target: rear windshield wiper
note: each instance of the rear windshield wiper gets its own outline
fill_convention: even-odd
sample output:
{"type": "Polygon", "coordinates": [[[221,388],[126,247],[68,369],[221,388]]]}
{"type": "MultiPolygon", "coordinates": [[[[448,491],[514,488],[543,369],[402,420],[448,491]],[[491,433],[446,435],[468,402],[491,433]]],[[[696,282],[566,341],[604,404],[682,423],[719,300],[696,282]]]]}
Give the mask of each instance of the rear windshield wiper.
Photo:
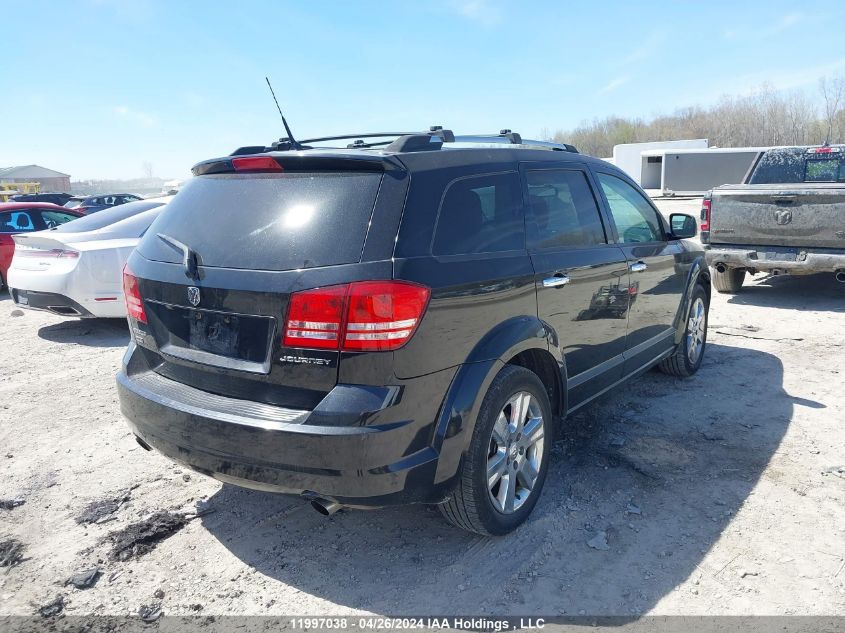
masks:
{"type": "Polygon", "coordinates": [[[187,245],[163,233],[157,233],[156,236],[168,245],[181,252],[183,256],[183,265],[186,276],[194,280],[199,280],[198,267],[198,262],[197,253],[187,245]]]}

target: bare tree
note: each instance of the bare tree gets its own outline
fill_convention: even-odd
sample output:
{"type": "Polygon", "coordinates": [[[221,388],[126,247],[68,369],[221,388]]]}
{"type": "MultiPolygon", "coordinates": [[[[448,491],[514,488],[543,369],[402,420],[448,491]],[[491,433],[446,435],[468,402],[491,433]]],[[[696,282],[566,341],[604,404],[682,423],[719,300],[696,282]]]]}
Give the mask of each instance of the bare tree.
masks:
{"type": "Polygon", "coordinates": [[[827,132],[825,141],[831,142],[834,129],[834,124],[837,120],[839,114],[843,107],[843,101],[845,101],[845,76],[838,76],[831,79],[824,77],[819,80],[819,89],[823,97],[825,121],[827,128],[827,132]]]}
{"type": "Polygon", "coordinates": [[[558,142],[574,143],[583,153],[604,157],[611,156],[614,145],[624,143],[700,138],[707,138],[712,146],[731,147],[821,143],[828,139],[832,142],[845,142],[845,77],[822,81],[820,85],[824,99],[824,111],[820,113],[812,100],[803,91],[782,92],[769,85],[763,85],[750,95],[738,96],[724,95],[713,105],[706,108],[698,106],[679,109],[672,114],[659,115],[647,122],[641,119],[612,116],[583,123],[570,130],[557,129],[553,137],[558,142]]]}

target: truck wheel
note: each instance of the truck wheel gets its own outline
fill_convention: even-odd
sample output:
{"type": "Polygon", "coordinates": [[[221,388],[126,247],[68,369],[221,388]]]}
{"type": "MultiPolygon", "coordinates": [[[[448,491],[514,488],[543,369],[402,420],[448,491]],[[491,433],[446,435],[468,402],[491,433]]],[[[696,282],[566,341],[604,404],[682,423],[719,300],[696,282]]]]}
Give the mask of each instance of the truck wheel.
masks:
{"type": "Polygon", "coordinates": [[[522,367],[507,365],[494,379],[482,403],[458,483],[449,500],[438,507],[448,521],[457,527],[484,535],[501,535],[512,531],[526,520],[536,504],[545,480],[553,436],[551,408],[546,390],[536,374],[522,367]]]}
{"type": "Polygon", "coordinates": [[[709,305],[705,289],[697,283],[691,297],[691,305],[683,338],[673,354],[659,363],[658,368],[663,372],[670,375],[680,377],[688,377],[694,374],[700,367],[703,360],[706,344],[709,305]]]}
{"type": "Polygon", "coordinates": [[[747,271],[743,268],[728,268],[722,273],[715,269],[713,271],[713,284],[719,293],[725,293],[734,294],[740,291],[747,271]]]}

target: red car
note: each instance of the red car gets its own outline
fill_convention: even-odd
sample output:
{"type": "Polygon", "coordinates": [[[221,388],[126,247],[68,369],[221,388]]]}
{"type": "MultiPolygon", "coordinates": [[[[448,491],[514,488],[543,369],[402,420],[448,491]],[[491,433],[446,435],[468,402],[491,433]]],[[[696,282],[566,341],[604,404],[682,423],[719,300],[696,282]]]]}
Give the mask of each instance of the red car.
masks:
{"type": "Polygon", "coordinates": [[[14,253],[15,245],[11,235],[20,233],[37,231],[51,228],[85,215],[78,211],[49,203],[27,202],[14,202],[12,203],[0,203],[0,289],[4,288],[6,275],[14,253]]]}

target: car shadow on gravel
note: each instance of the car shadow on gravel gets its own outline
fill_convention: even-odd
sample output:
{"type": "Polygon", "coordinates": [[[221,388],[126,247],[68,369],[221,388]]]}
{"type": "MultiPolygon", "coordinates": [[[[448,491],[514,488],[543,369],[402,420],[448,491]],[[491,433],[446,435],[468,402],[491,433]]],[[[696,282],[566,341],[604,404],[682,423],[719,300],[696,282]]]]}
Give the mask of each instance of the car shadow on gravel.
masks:
{"type": "Polygon", "coordinates": [[[126,347],[129,342],[129,332],[127,323],[125,319],[70,319],[39,328],[38,336],[45,340],[60,343],[72,343],[92,347],[126,347]]]}
{"type": "Polygon", "coordinates": [[[706,574],[706,581],[736,582],[738,562],[717,560],[702,568],[702,558],[731,525],[780,443],[792,417],[793,401],[783,389],[781,360],[769,353],[712,343],[700,372],[692,379],[680,380],[650,371],[572,417],[556,446],[543,495],[529,522],[507,537],[488,539],[449,527],[434,509],[420,506],[369,511],[344,511],[325,519],[300,500],[224,486],[203,505],[217,510],[201,518],[204,527],[237,557],[259,573],[298,590],[344,607],[386,614],[552,614],[628,615],[646,612],[684,581],[706,574]]]}
{"type": "Polygon", "coordinates": [[[761,280],[752,285],[748,283],[748,277],[740,292],[727,300],[729,304],[750,305],[771,308],[797,310],[811,310],[840,313],[845,312],[845,284],[837,281],[831,272],[812,275],[800,276],[776,275],[754,277],[761,280]]]}

